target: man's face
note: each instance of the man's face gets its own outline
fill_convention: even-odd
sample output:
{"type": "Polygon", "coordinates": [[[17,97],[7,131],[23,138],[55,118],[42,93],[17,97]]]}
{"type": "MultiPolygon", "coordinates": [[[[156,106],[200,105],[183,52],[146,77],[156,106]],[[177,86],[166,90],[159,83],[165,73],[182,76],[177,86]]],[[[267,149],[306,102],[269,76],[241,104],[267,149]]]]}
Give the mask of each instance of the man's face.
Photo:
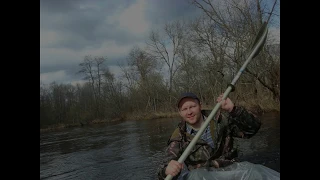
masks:
{"type": "Polygon", "coordinates": [[[182,118],[188,123],[192,125],[193,125],[200,121],[201,117],[201,106],[197,100],[192,98],[183,98],[179,104],[179,113],[182,118]]]}

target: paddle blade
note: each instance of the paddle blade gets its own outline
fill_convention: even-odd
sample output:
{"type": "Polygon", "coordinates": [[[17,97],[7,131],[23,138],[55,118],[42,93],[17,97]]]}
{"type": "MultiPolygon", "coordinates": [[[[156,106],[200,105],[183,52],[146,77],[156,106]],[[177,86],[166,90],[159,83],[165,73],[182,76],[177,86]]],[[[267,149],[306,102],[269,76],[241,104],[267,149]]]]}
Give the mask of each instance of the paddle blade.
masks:
{"type": "Polygon", "coordinates": [[[260,29],[253,43],[250,48],[251,51],[253,51],[255,47],[262,37],[263,39],[263,43],[259,46],[257,51],[255,53],[252,58],[256,57],[262,49],[264,44],[265,44],[267,36],[268,35],[263,36],[266,30],[267,31],[268,31],[267,26],[267,22],[265,21],[260,28],[260,29]]]}

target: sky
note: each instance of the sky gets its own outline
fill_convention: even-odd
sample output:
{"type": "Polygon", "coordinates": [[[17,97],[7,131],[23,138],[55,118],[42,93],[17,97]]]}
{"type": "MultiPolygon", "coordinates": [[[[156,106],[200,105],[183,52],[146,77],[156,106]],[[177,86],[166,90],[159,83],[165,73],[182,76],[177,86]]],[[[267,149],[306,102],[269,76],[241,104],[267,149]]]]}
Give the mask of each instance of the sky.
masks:
{"type": "MultiPolygon", "coordinates": [[[[132,48],[136,46],[144,47],[151,30],[162,28],[165,22],[181,19],[186,19],[195,17],[201,13],[201,11],[186,1],[188,0],[86,0],[40,0],[40,81],[45,84],[49,84],[54,81],[58,83],[69,83],[74,84],[83,82],[82,75],[77,73],[80,68],[79,64],[81,63],[86,55],[99,56],[103,56],[107,57],[106,65],[108,66],[111,72],[118,76],[122,73],[117,64],[123,64],[132,48]]],[[[280,42],[280,28],[269,29],[280,42]]]]}

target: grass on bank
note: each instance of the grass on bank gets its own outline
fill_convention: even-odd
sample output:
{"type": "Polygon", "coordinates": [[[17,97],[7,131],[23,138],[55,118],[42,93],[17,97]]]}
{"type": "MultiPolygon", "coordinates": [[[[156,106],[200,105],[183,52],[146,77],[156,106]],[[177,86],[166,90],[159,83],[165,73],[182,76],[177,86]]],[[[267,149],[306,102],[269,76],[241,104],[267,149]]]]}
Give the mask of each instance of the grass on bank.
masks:
{"type": "MultiPolygon", "coordinates": [[[[158,112],[154,113],[135,113],[127,114],[126,116],[110,120],[101,119],[97,119],[92,121],[85,124],[81,123],[77,123],[65,124],[61,123],[49,126],[45,128],[40,128],[40,133],[52,131],[59,130],[67,128],[77,127],[94,124],[109,123],[118,121],[129,120],[150,120],[162,118],[179,118],[179,113],[177,112],[158,112]]],[[[277,103],[268,99],[262,99],[257,102],[258,101],[254,99],[250,100],[238,102],[234,103],[239,106],[243,106],[255,114],[259,116],[266,112],[275,111],[280,112],[280,103],[277,103]]],[[[213,109],[215,105],[207,106],[209,105],[204,105],[203,104],[202,109],[208,110],[212,110],[213,109]]]]}

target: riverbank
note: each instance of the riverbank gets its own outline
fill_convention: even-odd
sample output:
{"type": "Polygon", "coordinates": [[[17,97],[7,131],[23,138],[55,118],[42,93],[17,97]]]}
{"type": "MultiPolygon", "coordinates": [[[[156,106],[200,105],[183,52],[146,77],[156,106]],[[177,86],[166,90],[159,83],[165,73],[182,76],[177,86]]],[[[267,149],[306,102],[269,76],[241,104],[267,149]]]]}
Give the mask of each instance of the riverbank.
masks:
{"type": "Polygon", "coordinates": [[[61,130],[67,128],[79,127],[84,126],[96,124],[101,124],[118,122],[122,121],[139,120],[150,120],[162,118],[172,118],[179,117],[179,113],[175,112],[164,113],[160,112],[158,113],[137,113],[124,116],[126,117],[117,118],[109,120],[103,119],[97,119],[90,122],[82,123],[61,124],[57,124],[49,126],[45,128],[40,128],[40,133],[42,133],[52,131],[61,130]]]}
{"type": "MultiPolygon", "coordinates": [[[[162,118],[180,118],[179,113],[177,112],[159,112],[157,113],[137,113],[129,114],[123,117],[110,120],[102,119],[97,119],[90,122],[82,123],[59,124],[52,125],[45,128],[40,128],[40,133],[42,133],[52,131],[61,130],[67,128],[79,127],[84,126],[96,124],[120,122],[122,121],[139,120],[150,120],[162,118]]],[[[263,110],[261,108],[253,107],[251,108],[246,108],[248,109],[252,112],[258,116],[261,116],[266,113],[271,112],[275,113],[279,113],[279,111],[271,109],[267,109],[263,110]]],[[[212,107],[207,106],[203,108],[203,110],[210,111],[214,108],[212,107]]]]}

